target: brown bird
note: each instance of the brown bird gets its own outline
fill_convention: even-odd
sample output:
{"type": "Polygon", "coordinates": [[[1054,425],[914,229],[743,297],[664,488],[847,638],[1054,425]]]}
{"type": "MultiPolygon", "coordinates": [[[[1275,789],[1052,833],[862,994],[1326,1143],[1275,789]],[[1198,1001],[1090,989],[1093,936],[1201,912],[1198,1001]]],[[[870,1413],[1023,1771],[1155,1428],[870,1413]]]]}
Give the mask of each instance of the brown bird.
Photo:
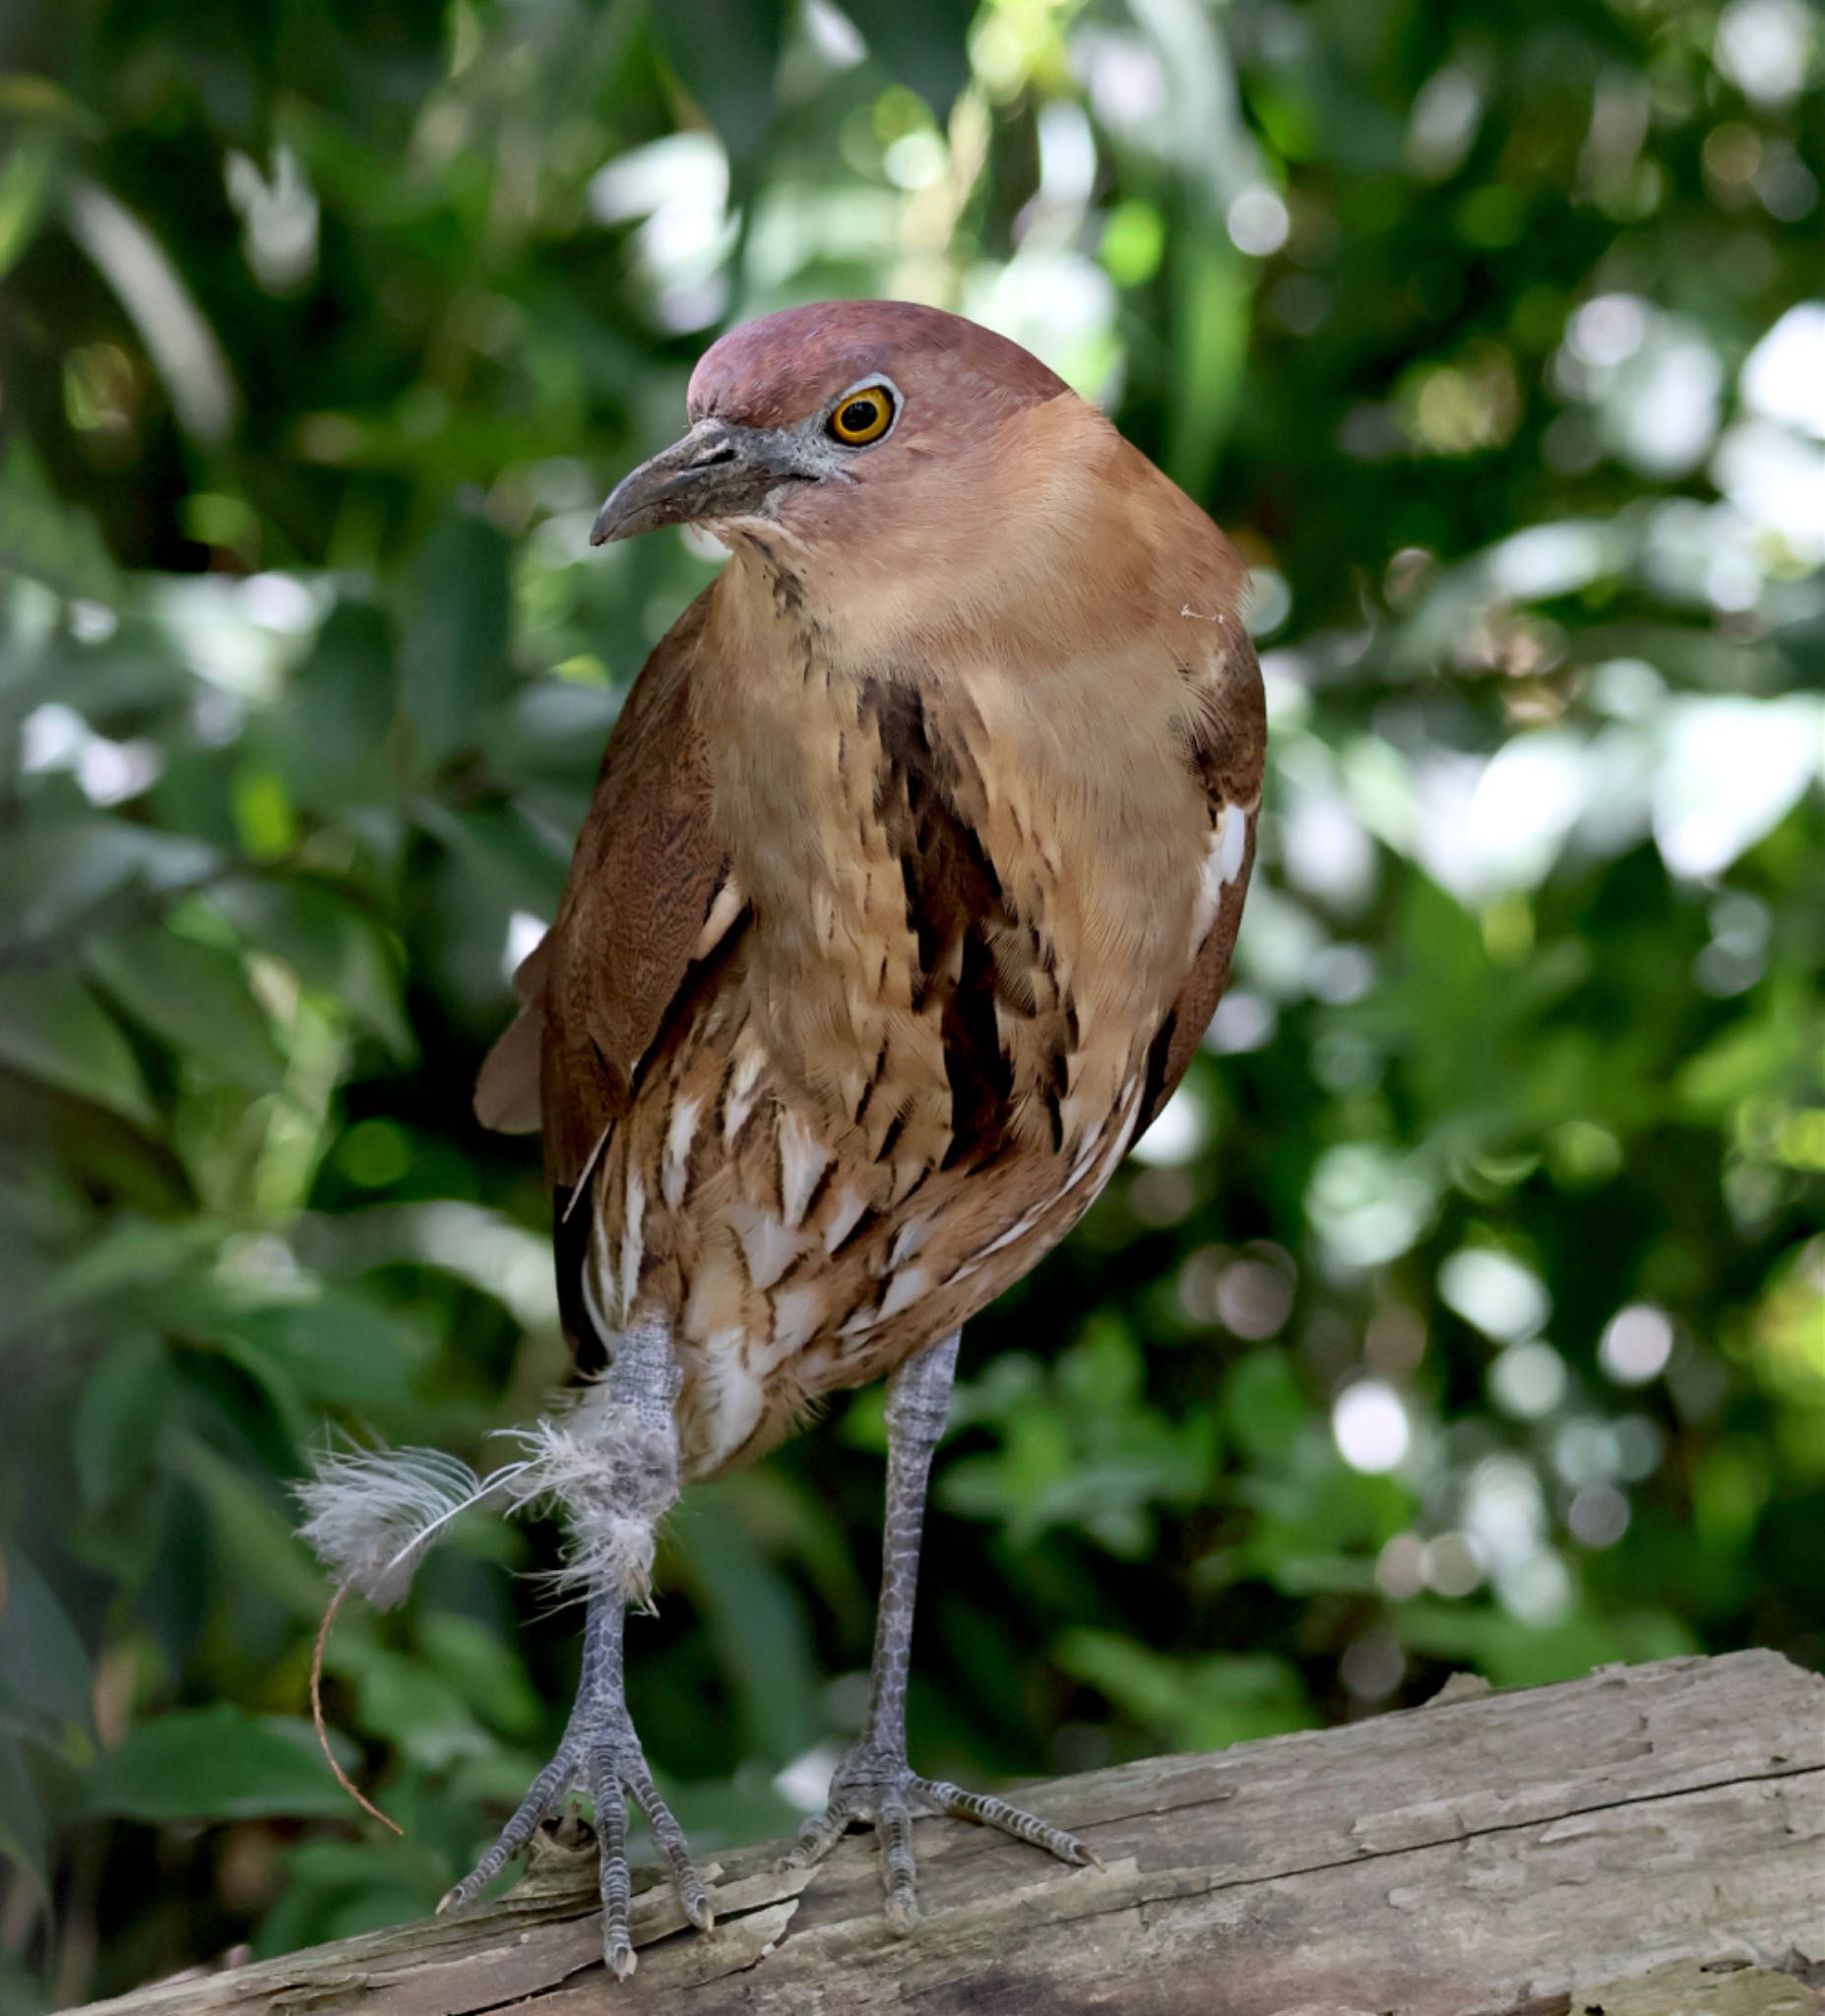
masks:
{"type": "Polygon", "coordinates": [[[1242,565],[1205,514],[1047,368],[1016,345],[948,313],[866,301],[792,309],[737,329],[707,351],[688,388],[689,432],[619,483],[595,524],[596,543],[673,524],[706,525],[730,548],[728,563],[650,657],[612,734],[554,926],[518,976],[523,1011],[483,1067],[477,1111],[500,1128],[542,1126],[563,1308],[585,1370],[601,1371],[584,1404],[538,1431],[531,1484],[563,1500],[590,1601],[582,1686],[564,1743],[485,1859],[447,1901],[469,1900],[578,1784],[596,1796],[608,1965],[630,1972],[625,1798],[643,1809],[689,1916],[710,1922],[707,1895],[643,1759],[622,1690],[622,1610],[644,1595],[656,1525],[682,1482],[754,1461],[833,1393],[889,1378],[885,1566],[867,1721],[796,1853],[817,1859],[853,1821],[878,1828],[890,1924],[904,1932],[917,1914],[911,1819],[937,1812],[986,1823],[1076,1862],[1093,1858],[1073,1838],[1005,1802],[916,1776],[906,1755],[905,1692],[925,1483],[965,1321],[1038,1262],[1083,1214],[1182,1075],[1224,988],[1253,856],[1265,736],[1260,675],[1237,610],[1242,565]]]}

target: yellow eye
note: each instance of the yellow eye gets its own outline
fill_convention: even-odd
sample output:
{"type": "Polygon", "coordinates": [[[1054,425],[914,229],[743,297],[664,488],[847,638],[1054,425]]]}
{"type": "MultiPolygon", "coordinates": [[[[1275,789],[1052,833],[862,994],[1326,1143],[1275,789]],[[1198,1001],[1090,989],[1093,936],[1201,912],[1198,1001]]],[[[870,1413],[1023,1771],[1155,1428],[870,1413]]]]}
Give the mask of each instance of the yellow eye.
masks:
{"type": "Polygon", "coordinates": [[[827,429],[834,438],[847,445],[865,445],[878,439],[886,432],[894,417],[895,408],[893,395],[884,385],[872,385],[848,395],[831,415],[827,429]]]}

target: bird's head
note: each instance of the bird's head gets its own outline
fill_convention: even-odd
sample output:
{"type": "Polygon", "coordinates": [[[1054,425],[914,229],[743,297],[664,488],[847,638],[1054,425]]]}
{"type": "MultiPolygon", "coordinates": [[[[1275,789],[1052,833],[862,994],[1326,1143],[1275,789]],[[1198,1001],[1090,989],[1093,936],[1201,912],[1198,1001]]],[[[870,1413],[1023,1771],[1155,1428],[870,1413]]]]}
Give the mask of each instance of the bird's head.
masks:
{"type": "Polygon", "coordinates": [[[739,327],[717,342],[696,366],[688,392],[689,430],[682,439],[625,476],[603,505],[591,536],[598,544],[666,525],[694,523],[765,539],[775,528],[805,548],[829,539],[879,539],[954,522],[957,495],[981,492],[981,475],[996,465],[1011,421],[1068,393],[1063,381],[1022,347],[960,317],[914,304],[871,301],[825,304],[786,310],[739,327]]]}

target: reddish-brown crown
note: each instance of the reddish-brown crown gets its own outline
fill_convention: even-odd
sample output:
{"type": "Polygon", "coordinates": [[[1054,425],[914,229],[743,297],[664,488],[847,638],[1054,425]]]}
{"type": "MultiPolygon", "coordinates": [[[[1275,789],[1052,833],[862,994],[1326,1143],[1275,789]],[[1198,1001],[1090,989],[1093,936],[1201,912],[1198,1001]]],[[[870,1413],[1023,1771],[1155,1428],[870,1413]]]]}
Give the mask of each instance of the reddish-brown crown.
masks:
{"type": "Polygon", "coordinates": [[[708,415],[756,427],[791,424],[872,372],[882,372],[910,392],[909,378],[926,377],[957,393],[989,392],[1001,409],[1043,403],[1068,390],[1061,379],[1023,347],[962,317],[921,305],[887,300],[815,304],[784,310],[740,326],[720,339],[700,360],[690,382],[687,407],[693,421],[708,415]]]}

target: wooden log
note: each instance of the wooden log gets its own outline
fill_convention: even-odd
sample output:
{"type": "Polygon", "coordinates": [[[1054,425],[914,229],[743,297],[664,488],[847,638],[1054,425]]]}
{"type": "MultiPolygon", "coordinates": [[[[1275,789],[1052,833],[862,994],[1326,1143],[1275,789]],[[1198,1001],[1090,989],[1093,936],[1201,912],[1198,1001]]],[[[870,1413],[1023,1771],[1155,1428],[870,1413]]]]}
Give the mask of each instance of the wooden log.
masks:
{"type": "Polygon", "coordinates": [[[467,2016],[512,2004],[543,2016],[652,2007],[694,2016],[864,2016],[886,2010],[979,2016],[1821,2016],[1825,1984],[1825,1681],[1766,1651],[1600,1670],[1583,1680],[1508,1694],[1455,1681],[1434,1704],[1336,1729],[1100,1771],[1031,1789],[1026,1800],[1093,1845],[1106,1866],[1072,1870],[977,1829],[937,1820],[917,1826],[925,1916],[909,1940],[885,1933],[871,1839],[851,1838],[816,1872],[777,1873],[778,1844],[725,1857],[713,1877],[720,1923],[709,1936],[692,1932],[659,1885],[635,1901],[639,1973],[618,1988],[600,1968],[592,1858],[553,1842],[513,1891],[473,1910],[90,2005],[112,2016],[312,2016],[346,2008],[371,2016],[467,2016]]]}

